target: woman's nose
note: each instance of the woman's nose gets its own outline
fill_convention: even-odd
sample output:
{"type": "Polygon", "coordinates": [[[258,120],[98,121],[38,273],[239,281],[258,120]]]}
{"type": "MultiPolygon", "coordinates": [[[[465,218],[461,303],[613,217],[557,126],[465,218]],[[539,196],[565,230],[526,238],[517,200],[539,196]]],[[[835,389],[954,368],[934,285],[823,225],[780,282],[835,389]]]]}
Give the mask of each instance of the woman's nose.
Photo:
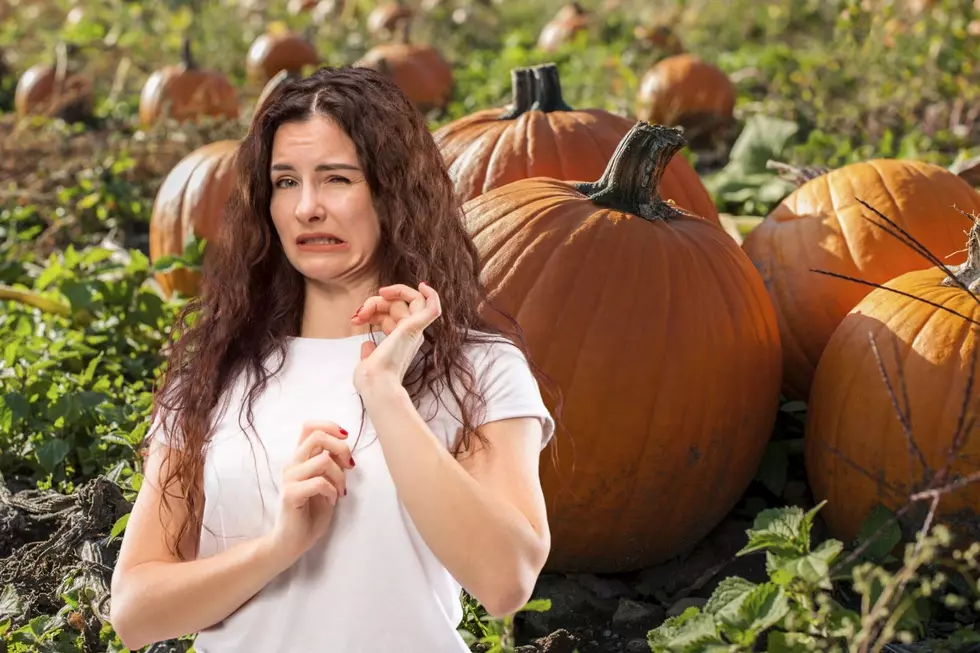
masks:
{"type": "Polygon", "coordinates": [[[325,219],[325,211],[315,186],[303,185],[300,198],[296,206],[295,216],[303,222],[317,222],[325,219]]]}

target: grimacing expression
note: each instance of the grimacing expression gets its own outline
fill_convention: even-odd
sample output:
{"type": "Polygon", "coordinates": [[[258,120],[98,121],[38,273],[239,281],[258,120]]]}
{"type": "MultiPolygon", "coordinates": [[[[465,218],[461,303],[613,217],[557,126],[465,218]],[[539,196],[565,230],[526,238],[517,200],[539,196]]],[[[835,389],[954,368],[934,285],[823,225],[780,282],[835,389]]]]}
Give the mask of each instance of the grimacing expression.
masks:
{"type": "Polygon", "coordinates": [[[269,174],[272,187],[270,213],[288,259],[295,268],[312,282],[329,283],[356,278],[370,271],[380,238],[380,223],[373,204],[371,192],[358,158],[354,143],[341,127],[327,117],[315,115],[306,120],[286,123],[278,128],[273,141],[269,174]]]}

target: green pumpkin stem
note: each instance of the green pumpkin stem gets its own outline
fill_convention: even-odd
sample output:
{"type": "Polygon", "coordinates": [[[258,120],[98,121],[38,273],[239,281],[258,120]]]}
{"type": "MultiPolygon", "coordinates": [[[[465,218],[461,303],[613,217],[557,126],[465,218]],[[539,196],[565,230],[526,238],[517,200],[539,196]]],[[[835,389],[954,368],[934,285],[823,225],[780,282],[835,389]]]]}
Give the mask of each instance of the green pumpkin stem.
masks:
{"type": "Polygon", "coordinates": [[[973,225],[969,233],[967,243],[967,261],[958,266],[948,266],[955,279],[947,276],[942,282],[943,286],[956,286],[961,284],[980,302],[980,217],[970,216],[973,221],[973,225]]]}
{"type": "Polygon", "coordinates": [[[535,88],[533,71],[529,68],[516,68],[511,71],[512,87],[512,106],[500,115],[499,120],[512,120],[529,111],[534,101],[535,88]]]}
{"type": "Polygon", "coordinates": [[[648,220],[671,220],[680,213],[660,197],[660,184],[666,168],[672,157],[687,144],[679,129],[639,121],[620,142],[600,179],[596,182],[573,184],[574,188],[587,196],[595,205],[639,216],[648,220]]]}
{"type": "Polygon", "coordinates": [[[552,62],[531,67],[535,82],[535,95],[536,99],[532,109],[544,112],[563,111],[573,111],[572,107],[565,103],[562,94],[560,80],[557,65],[552,62]]]}

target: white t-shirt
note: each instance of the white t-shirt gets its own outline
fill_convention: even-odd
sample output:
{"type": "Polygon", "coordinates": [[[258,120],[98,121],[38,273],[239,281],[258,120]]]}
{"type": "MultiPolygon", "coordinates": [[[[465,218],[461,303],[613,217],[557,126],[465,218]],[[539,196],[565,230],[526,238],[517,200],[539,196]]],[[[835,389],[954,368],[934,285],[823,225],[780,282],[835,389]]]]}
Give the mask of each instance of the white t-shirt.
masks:
{"type": "MultiPolygon", "coordinates": [[[[200,632],[194,644],[198,653],[384,653],[444,653],[469,651],[457,631],[462,620],[461,587],[424,542],[399,498],[368,414],[353,455],[357,467],[346,472],[348,495],[339,499],[329,532],[294,564],[226,619],[200,632]]],[[[218,411],[216,426],[206,452],[204,527],[200,539],[199,560],[272,529],[275,521],[282,468],[295,451],[304,421],[331,419],[349,432],[348,443],[352,447],[361,426],[361,404],[351,378],[360,356],[360,344],[373,335],[364,334],[340,339],[289,338],[285,365],[254,404],[254,430],[244,431],[238,420],[244,385],[238,382],[231,390],[226,408],[218,411]],[[257,431],[261,444],[251,445],[257,431]]],[[[554,434],[554,424],[526,360],[518,348],[499,336],[495,343],[467,343],[463,348],[474,367],[476,383],[487,399],[485,415],[473,415],[478,424],[522,415],[540,418],[543,428],[542,450],[554,434]]],[[[440,404],[427,397],[419,411],[437,437],[450,449],[460,425],[458,406],[446,388],[440,404]]],[[[274,370],[279,358],[273,354],[269,369],[274,370]]],[[[372,337],[379,343],[386,336],[378,331],[372,337]]],[[[157,428],[153,436],[171,440],[157,428]]],[[[463,397],[461,381],[456,391],[463,397]]]]}

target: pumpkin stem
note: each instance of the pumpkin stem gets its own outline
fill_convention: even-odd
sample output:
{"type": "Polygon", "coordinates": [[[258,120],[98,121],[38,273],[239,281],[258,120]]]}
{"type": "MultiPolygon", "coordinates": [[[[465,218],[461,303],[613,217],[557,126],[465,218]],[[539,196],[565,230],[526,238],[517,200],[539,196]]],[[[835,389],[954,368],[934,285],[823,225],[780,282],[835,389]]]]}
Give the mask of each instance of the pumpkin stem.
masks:
{"type": "Polygon", "coordinates": [[[185,35],[182,40],[181,49],[181,59],[185,68],[189,70],[195,69],[198,67],[191,50],[191,41],[189,37],[185,35]]]}
{"type": "Polygon", "coordinates": [[[776,170],[779,177],[796,184],[797,186],[801,186],[810,180],[830,172],[830,168],[822,166],[804,166],[798,167],[788,164],[772,160],[768,160],[766,164],[766,169],[776,170]]]}
{"type": "Polygon", "coordinates": [[[980,301],[980,216],[970,216],[973,221],[973,225],[968,235],[967,248],[968,255],[966,262],[958,266],[949,266],[953,277],[946,277],[941,283],[945,286],[956,286],[961,284],[980,301]]]}
{"type": "Polygon", "coordinates": [[[512,86],[512,106],[500,115],[499,120],[513,120],[531,109],[534,102],[535,86],[534,74],[530,68],[516,68],[511,70],[512,86]]]}
{"type": "Polygon", "coordinates": [[[410,37],[411,17],[406,17],[401,19],[399,26],[401,30],[401,44],[410,44],[410,37]]]}
{"type": "Polygon", "coordinates": [[[671,158],[686,145],[685,139],[677,129],[640,121],[630,131],[620,142],[600,179],[596,182],[573,184],[574,188],[587,196],[596,205],[639,216],[648,220],[670,220],[680,213],[660,197],[660,186],[662,177],[671,158]]]}
{"type": "Polygon", "coordinates": [[[562,94],[560,80],[557,65],[552,62],[531,67],[535,83],[535,102],[531,109],[544,112],[563,111],[573,111],[572,107],[565,103],[562,94]]]}

